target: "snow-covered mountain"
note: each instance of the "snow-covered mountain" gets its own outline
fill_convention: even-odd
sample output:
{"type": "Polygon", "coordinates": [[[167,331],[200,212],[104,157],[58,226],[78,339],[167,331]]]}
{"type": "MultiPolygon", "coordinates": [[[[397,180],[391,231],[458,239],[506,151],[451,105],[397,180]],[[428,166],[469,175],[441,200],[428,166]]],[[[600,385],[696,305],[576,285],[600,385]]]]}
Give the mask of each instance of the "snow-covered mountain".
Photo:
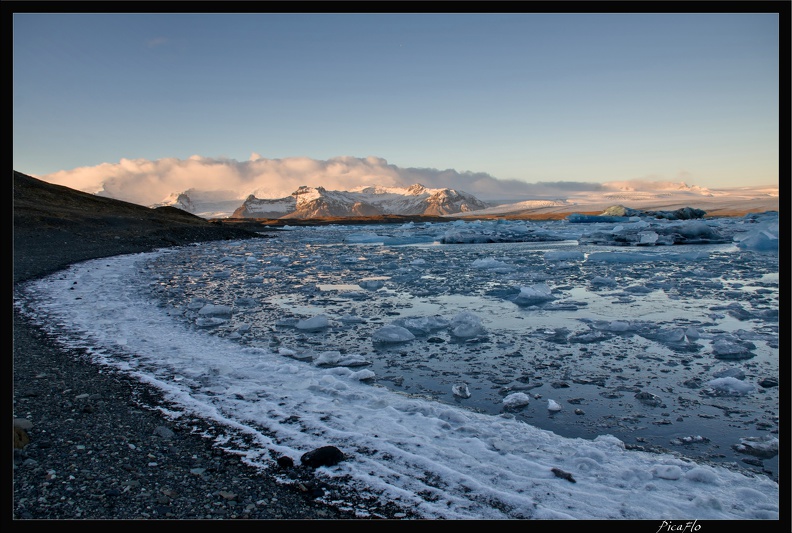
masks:
{"type": "Polygon", "coordinates": [[[347,191],[329,191],[322,187],[300,187],[288,197],[276,199],[260,199],[251,194],[239,208],[234,211],[231,218],[296,218],[300,219],[336,217],[391,215],[445,215],[465,213],[487,208],[488,204],[467,193],[446,188],[442,189],[429,189],[418,183],[405,188],[389,187],[363,187],[347,191]]]}
{"type": "Polygon", "coordinates": [[[478,216],[486,217],[499,216],[536,218],[549,217],[561,218],[576,212],[594,213],[615,205],[646,210],[674,210],[686,207],[698,208],[712,214],[746,211],[778,210],[778,187],[749,187],[725,189],[710,189],[678,183],[611,182],[594,187],[542,189],[527,199],[516,196],[512,200],[483,201],[468,193],[449,188],[429,188],[417,183],[408,187],[361,186],[347,190],[329,190],[323,187],[301,186],[288,196],[277,198],[258,198],[256,189],[246,195],[237,191],[201,191],[193,189],[173,194],[153,207],[167,205],[176,207],[205,218],[298,218],[302,219],[336,217],[391,215],[478,216]]]}
{"type": "Polygon", "coordinates": [[[237,193],[232,191],[199,191],[194,189],[190,189],[184,192],[171,194],[161,202],[150,206],[151,207],[172,206],[183,210],[198,216],[209,219],[216,218],[228,218],[240,205],[241,201],[237,193]]]}

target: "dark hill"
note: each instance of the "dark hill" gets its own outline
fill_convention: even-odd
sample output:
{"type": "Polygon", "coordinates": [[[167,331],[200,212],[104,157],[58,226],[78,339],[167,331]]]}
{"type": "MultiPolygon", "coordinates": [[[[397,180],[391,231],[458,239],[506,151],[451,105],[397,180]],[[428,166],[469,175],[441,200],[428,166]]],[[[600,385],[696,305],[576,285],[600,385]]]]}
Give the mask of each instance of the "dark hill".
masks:
{"type": "Polygon", "coordinates": [[[51,184],[14,170],[13,211],[13,248],[14,282],[52,272],[76,261],[129,253],[137,253],[163,247],[215,240],[253,238],[261,235],[243,228],[224,226],[172,207],[162,207],[154,209],[131,203],[93,195],[62,186],[51,184]]]}

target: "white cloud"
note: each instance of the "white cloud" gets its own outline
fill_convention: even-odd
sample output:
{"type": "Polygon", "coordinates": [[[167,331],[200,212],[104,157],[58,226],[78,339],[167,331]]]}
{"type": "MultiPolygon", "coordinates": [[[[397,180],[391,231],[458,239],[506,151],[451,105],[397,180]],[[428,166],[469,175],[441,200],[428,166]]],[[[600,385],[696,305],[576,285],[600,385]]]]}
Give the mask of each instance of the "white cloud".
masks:
{"type": "Polygon", "coordinates": [[[172,194],[188,191],[213,192],[217,199],[245,199],[250,193],[259,198],[281,198],[289,195],[301,186],[323,187],[329,190],[348,190],[363,186],[407,187],[418,182],[429,188],[452,188],[472,194],[483,200],[515,201],[539,198],[561,198],[571,191],[633,190],[651,183],[655,189],[679,189],[687,186],[680,182],[615,181],[603,184],[584,182],[540,182],[532,184],[516,180],[499,180],[485,173],[461,172],[452,169],[404,168],[389,164],[385,159],[372,156],[362,158],[343,156],[322,160],[300,157],[268,159],[253,151],[248,161],[194,155],[186,159],[166,158],[152,161],[143,159],[123,159],[118,163],[110,163],[61,171],[40,177],[46,181],[83,191],[144,205],[158,204],[172,194]]]}

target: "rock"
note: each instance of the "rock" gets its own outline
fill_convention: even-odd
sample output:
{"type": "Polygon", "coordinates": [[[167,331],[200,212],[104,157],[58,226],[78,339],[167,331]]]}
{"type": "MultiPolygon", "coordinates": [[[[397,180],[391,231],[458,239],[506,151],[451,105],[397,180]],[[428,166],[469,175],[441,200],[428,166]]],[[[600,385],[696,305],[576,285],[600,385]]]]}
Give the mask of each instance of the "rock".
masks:
{"type": "Polygon", "coordinates": [[[291,468],[294,466],[294,462],[292,458],[287,456],[281,456],[277,458],[277,464],[282,468],[291,468]]]}
{"type": "Polygon", "coordinates": [[[324,446],[303,454],[301,458],[301,463],[312,468],[317,468],[321,466],[332,466],[346,459],[345,454],[335,446],[324,446]]]}
{"type": "Polygon", "coordinates": [[[766,378],[762,379],[759,383],[760,386],[764,388],[769,388],[776,387],[780,384],[779,383],[777,378],[770,377],[772,378],[766,378]]]}
{"type": "Polygon", "coordinates": [[[28,431],[33,428],[33,423],[27,419],[23,418],[14,418],[13,426],[28,431]]]}
{"type": "Polygon", "coordinates": [[[30,439],[27,433],[24,429],[17,427],[13,427],[13,441],[15,449],[22,449],[30,443],[30,439]]]}
{"type": "Polygon", "coordinates": [[[641,391],[635,394],[635,398],[642,402],[644,404],[653,407],[660,407],[664,406],[663,402],[659,397],[651,393],[641,391]]]}
{"type": "Polygon", "coordinates": [[[167,427],[160,425],[155,428],[154,433],[164,439],[168,440],[172,439],[175,435],[175,433],[167,427]]]}
{"type": "Polygon", "coordinates": [[[28,433],[28,430],[32,429],[33,425],[29,420],[22,418],[14,418],[13,427],[13,441],[15,449],[22,449],[29,444],[30,440],[28,433]]]}
{"type": "Polygon", "coordinates": [[[555,476],[560,478],[565,479],[573,483],[576,483],[576,481],[573,477],[571,473],[562,470],[554,467],[550,470],[554,473],[555,476]]]}

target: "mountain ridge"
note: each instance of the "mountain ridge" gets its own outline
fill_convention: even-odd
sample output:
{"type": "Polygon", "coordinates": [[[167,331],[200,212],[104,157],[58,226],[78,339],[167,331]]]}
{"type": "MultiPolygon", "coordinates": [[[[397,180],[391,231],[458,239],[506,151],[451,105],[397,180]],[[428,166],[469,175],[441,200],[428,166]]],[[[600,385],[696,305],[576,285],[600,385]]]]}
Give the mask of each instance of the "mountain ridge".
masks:
{"type": "Polygon", "coordinates": [[[345,190],[330,190],[321,186],[300,186],[288,196],[277,198],[258,198],[254,190],[244,199],[229,199],[228,190],[223,197],[214,197],[211,192],[191,189],[177,194],[172,194],[164,201],[149,207],[170,205],[210,220],[243,219],[293,220],[354,218],[384,216],[490,217],[525,218],[562,218],[567,214],[578,212],[594,213],[616,204],[623,204],[646,210],[674,210],[689,206],[703,209],[712,215],[731,216],[737,213],[778,210],[778,188],[750,187],[723,189],[710,189],[678,183],[674,184],[639,184],[635,182],[613,182],[609,186],[596,189],[544,191],[530,199],[482,200],[466,192],[451,188],[428,188],[418,182],[407,187],[395,186],[364,185],[345,190]]]}
{"type": "MultiPolygon", "coordinates": [[[[404,188],[369,186],[356,188],[348,191],[328,190],[321,186],[315,187],[301,186],[289,196],[275,199],[260,199],[251,193],[229,218],[272,218],[305,219],[339,217],[360,217],[385,215],[422,216],[438,216],[468,213],[487,208],[491,205],[466,192],[448,188],[431,189],[417,183],[404,188]]],[[[187,195],[180,195],[177,199],[180,205],[190,209],[196,209],[187,195]]]]}

